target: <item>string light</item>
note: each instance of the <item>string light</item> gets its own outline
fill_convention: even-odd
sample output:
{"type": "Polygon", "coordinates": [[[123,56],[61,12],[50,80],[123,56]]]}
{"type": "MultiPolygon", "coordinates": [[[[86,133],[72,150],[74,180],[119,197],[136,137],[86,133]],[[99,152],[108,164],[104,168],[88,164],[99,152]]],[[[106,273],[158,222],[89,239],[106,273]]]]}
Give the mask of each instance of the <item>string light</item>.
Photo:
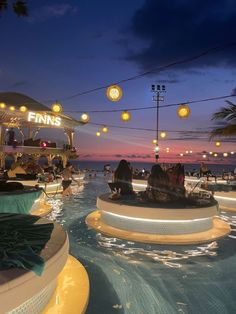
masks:
{"type": "Polygon", "coordinates": [[[177,111],[178,116],[183,119],[187,118],[188,117],[190,113],[190,108],[185,104],[181,104],[183,105],[180,105],[177,111]]]}
{"type": "Polygon", "coordinates": [[[160,136],[162,139],[166,138],[166,132],[162,131],[161,133],[160,131],[160,136]]]}
{"type": "Polygon", "coordinates": [[[23,113],[25,113],[27,111],[27,107],[23,105],[21,106],[20,106],[19,110],[23,113]]]}
{"type": "Polygon", "coordinates": [[[157,139],[153,139],[152,142],[153,144],[157,144],[157,139]]]}
{"type": "Polygon", "coordinates": [[[216,141],[215,144],[216,147],[220,147],[221,146],[221,142],[220,141],[216,141]]]}
{"type": "Polygon", "coordinates": [[[122,96],[122,89],[117,85],[111,85],[113,86],[109,86],[107,89],[106,96],[107,94],[108,99],[114,102],[116,102],[120,100],[122,96]]]}
{"type": "Polygon", "coordinates": [[[107,133],[108,131],[108,127],[104,126],[102,129],[102,131],[103,133],[107,133]]]}
{"type": "Polygon", "coordinates": [[[52,104],[52,108],[51,106],[53,112],[58,114],[62,112],[62,105],[60,103],[56,102],[52,104]]]}
{"type": "Polygon", "coordinates": [[[7,108],[6,107],[6,104],[3,102],[0,103],[0,108],[3,109],[7,108]]]}
{"type": "Polygon", "coordinates": [[[122,112],[121,117],[122,121],[127,122],[131,119],[131,117],[130,113],[126,110],[122,112]]]}
{"type": "Polygon", "coordinates": [[[96,132],[96,136],[99,137],[101,136],[101,133],[100,132],[96,132]]]}
{"type": "Polygon", "coordinates": [[[87,113],[83,113],[81,116],[81,120],[85,123],[89,122],[90,118],[88,114],[87,113]]]}

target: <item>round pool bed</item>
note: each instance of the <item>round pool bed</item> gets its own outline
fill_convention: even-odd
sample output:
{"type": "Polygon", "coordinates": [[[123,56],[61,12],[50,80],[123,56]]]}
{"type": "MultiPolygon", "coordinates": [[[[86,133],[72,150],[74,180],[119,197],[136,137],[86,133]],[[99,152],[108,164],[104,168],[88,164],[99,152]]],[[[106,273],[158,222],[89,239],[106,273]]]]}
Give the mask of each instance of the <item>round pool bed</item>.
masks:
{"type": "Polygon", "coordinates": [[[188,203],[178,202],[167,204],[158,204],[147,202],[141,202],[131,198],[125,198],[117,200],[113,200],[109,199],[109,194],[105,194],[97,197],[97,207],[99,211],[94,212],[87,216],[86,221],[89,226],[100,232],[111,236],[139,242],[169,244],[188,244],[209,242],[224,236],[230,233],[230,228],[227,223],[216,217],[218,214],[218,206],[217,202],[213,200],[209,201],[202,200],[202,204],[194,205],[188,203]]]}
{"type": "MultiPolygon", "coordinates": [[[[41,251],[40,256],[44,258],[45,264],[43,272],[41,276],[37,276],[34,272],[18,268],[12,268],[0,271],[0,295],[1,313],[15,314],[20,313],[45,313],[76,313],[70,310],[73,306],[77,313],[84,313],[87,307],[89,292],[89,284],[87,275],[85,269],[77,260],[70,256],[68,257],[69,243],[67,234],[59,224],[54,223],[52,234],[44,249],[41,251]],[[75,297],[79,305],[76,304],[75,297]]],[[[45,219],[41,219],[36,223],[52,223],[45,219]]]]}

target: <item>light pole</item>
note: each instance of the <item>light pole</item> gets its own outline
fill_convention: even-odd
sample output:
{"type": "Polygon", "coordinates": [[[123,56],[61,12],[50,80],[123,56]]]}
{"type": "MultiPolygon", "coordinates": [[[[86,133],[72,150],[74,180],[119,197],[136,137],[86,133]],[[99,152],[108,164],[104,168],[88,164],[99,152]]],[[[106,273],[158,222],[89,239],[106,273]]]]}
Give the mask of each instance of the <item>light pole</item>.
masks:
{"type": "Polygon", "coordinates": [[[153,97],[153,101],[155,101],[157,110],[156,113],[156,142],[154,150],[155,154],[155,161],[158,162],[159,156],[159,147],[158,143],[159,135],[159,105],[160,101],[164,101],[164,97],[162,94],[166,92],[166,90],[165,85],[161,85],[153,84],[151,86],[151,90],[154,94],[153,97]]]}

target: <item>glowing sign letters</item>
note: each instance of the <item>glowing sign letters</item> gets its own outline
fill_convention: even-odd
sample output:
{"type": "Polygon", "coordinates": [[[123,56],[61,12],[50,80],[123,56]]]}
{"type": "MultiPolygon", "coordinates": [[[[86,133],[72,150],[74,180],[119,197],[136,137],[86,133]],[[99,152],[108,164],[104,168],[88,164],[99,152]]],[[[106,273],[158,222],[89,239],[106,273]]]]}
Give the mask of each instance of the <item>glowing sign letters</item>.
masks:
{"type": "Polygon", "coordinates": [[[61,124],[61,118],[57,116],[53,116],[48,114],[44,114],[32,112],[28,112],[28,121],[31,122],[42,124],[58,126],[62,125],[61,124]]]}

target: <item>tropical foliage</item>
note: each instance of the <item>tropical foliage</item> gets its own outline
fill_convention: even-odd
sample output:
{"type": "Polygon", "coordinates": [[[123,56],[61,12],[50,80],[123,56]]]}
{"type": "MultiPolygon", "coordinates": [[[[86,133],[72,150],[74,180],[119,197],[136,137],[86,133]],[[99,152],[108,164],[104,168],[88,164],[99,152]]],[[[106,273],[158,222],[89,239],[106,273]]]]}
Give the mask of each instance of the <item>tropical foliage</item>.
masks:
{"type": "Polygon", "coordinates": [[[27,1],[23,1],[17,0],[13,1],[5,0],[0,0],[0,12],[7,10],[9,7],[10,6],[15,14],[18,16],[28,16],[27,1]]]}
{"type": "Polygon", "coordinates": [[[228,105],[227,107],[222,107],[219,111],[214,113],[211,120],[215,120],[220,121],[225,124],[224,126],[213,129],[211,133],[211,138],[218,136],[226,136],[224,137],[236,136],[236,104],[235,104],[230,101],[226,101],[228,105]]]}

